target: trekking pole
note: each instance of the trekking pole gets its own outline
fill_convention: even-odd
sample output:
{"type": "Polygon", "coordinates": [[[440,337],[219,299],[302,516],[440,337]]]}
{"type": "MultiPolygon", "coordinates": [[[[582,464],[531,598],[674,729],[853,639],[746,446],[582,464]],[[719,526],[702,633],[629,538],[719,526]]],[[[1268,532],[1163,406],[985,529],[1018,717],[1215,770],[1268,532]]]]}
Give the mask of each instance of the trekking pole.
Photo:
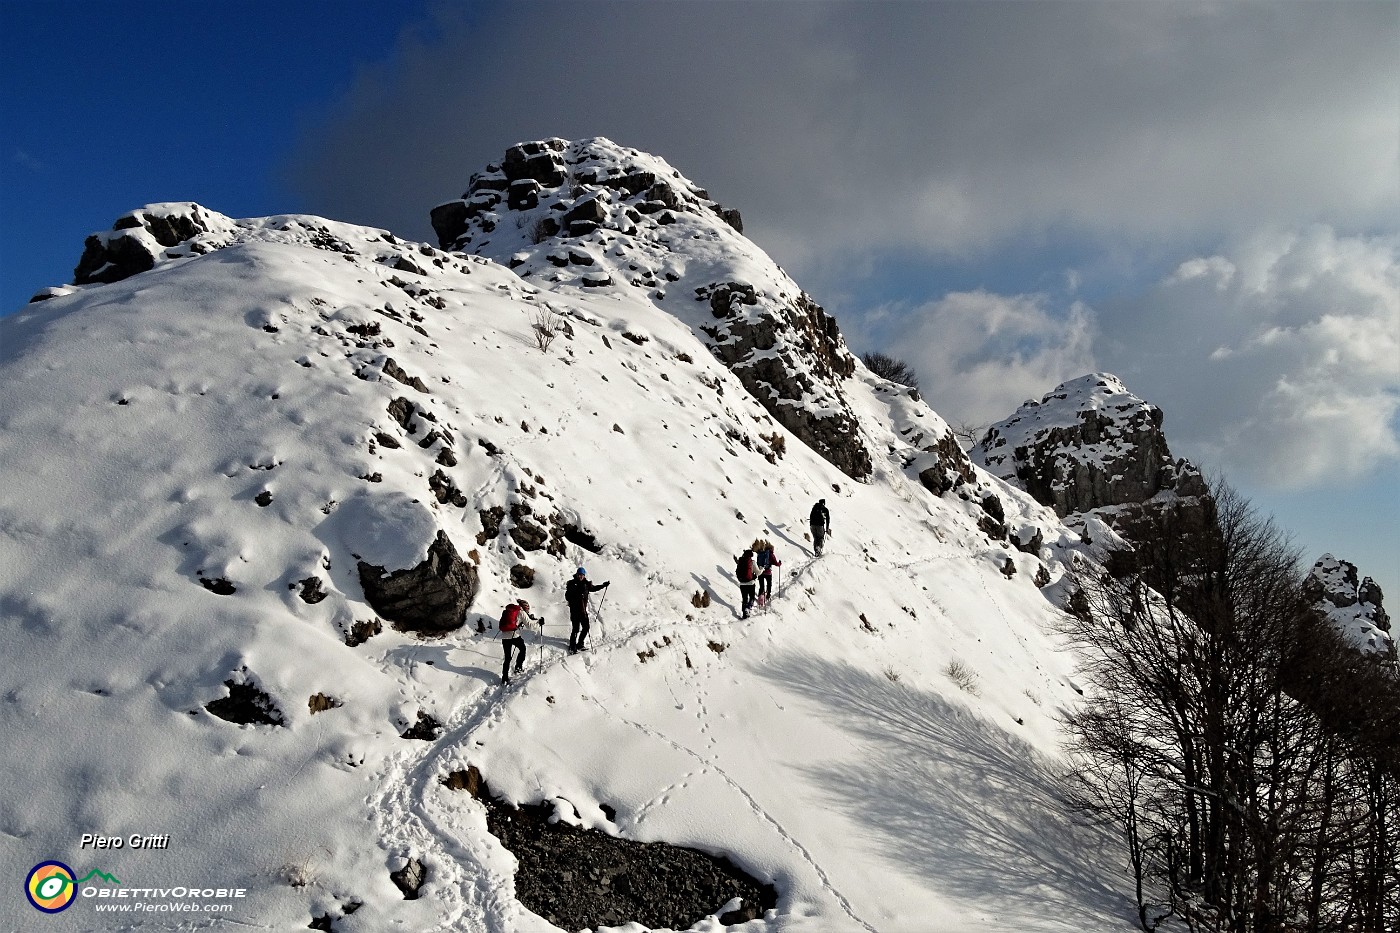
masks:
{"type": "Polygon", "coordinates": [[[606,640],[603,622],[602,608],[605,602],[608,591],[608,587],[604,586],[603,595],[600,599],[595,611],[595,621],[598,625],[600,636],[600,640],[606,640]]]}

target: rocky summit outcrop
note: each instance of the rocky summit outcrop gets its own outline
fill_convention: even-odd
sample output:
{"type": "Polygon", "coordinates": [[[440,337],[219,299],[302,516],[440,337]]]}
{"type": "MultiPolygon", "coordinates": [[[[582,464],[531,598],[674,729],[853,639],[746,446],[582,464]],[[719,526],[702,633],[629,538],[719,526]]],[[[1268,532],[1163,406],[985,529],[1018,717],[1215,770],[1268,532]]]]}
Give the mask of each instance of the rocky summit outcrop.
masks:
{"type": "Polygon", "coordinates": [[[1314,565],[1305,581],[1306,592],[1309,599],[1349,642],[1363,652],[1394,660],[1397,654],[1396,642],[1392,636],[1390,619],[1383,607],[1383,594],[1379,585],[1370,577],[1360,578],[1356,565],[1325,553],[1314,565]]]}
{"type": "Polygon", "coordinates": [[[573,142],[555,138],[518,144],[473,177],[462,197],[435,207],[430,214],[441,247],[493,258],[525,278],[555,289],[604,289],[656,305],[686,321],[776,420],[850,477],[862,480],[872,472],[872,461],[842,387],[854,374],[855,362],[834,320],[746,237],[738,211],[725,208],[660,158],[597,137],[573,142]]]}
{"type": "Polygon", "coordinates": [[[363,561],[358,562],[359,576],[366,600],[377,612],[401,630],[430,635],[442,634],[461,627],[479,589],[479,575],[474,563],[464,562],[445,533],[439,530],[424,560],[415,567],[391,572],[363,561]]]}
{"type": "Polygon", "coordinates": [[[111,231],[93,234],[87,237],[82,255],[74,271],[74,284],[112,283],[154,268],[156,261],[206,253],[226,244],[232,235],[234,224],[229,218],[194,203],[183,202],[150,205],[117,218],[111,231]]]}
{"type": "Polygon", "coordinates": [[[1064,383],[1038,401],[1027,401],[1009,418],[993,425],[970,453],[974,461],[1001,478],[1018,485],[1065,519],[1093,512],[1130,541],[1150,533],[1162,511],[1173,509],[1188,519],[1200,512],[1209,491],[1200,471],[1186,459],[1173,459],[1162,429],[1163,411],[1132,394],[1115,375],[1095,373],[1064,383]]]}

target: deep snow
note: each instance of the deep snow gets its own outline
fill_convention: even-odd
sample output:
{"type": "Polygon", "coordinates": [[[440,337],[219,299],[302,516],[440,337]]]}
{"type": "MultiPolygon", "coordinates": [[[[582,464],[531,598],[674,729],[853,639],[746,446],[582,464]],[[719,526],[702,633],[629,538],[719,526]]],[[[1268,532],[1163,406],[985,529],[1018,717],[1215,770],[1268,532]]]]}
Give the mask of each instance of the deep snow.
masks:
{"type": "MultiPolygon", "coordinates": [[[[1008,527],[1039,526],[1047,543],[1032,556],[980,532],[978,504],[921,487],[918,435],[947,429],[927,406],[861,368],[842,388],[877,463],[869,482],[858,485],[789,435],[784,457],[770,464],[758,435],[784,431],[707,350],[688,305],[629,285],[588,289],[315,217],[220,222],[221,249],[166,257],[153,270],[114,284],[73,288],[0,321],[0,522],[1,744],[0,847],[8,889],[0,927],[19,929],[294,929],[363,900],[336,930],[548,930],[512,898],[513,859],[486,830],[482,807],[438,782],[470,763],[513,801],[557,801],[560,814],[606,831],[720,852],[780,889],[779,908],[749,930],[1066,931],[1131,929],[1126,883],[1109,835],[1071,821],[1056,799],[1057,713],[1075,698],[1070,659],[1055,646],[1053,604],[1031,580],[1042,565],[1057,580],[1078,539],[1025,494],[980,471],[977,484],[1002,498],[1008,527]],[[373,617],[355,575],[356,555],[392,569],[420,560],[437,528],[480,561],[482,589],[465,628],[431,641],[389,629],[354,649],[343,642],[352,623],[373,617]],[[20,885],[31,865],[50,858],[115,874],[126,888],[176,883],[247,888],[230,916],[97,914],[93,897],[49,918],[25,904],[20,885]],[[527,597],[549,620],[521,685],[499,692],[500,650],[488,627],[515,591],[507,573],[518,562],[537,571],[527,597]],[[520,551],[505,532],[481,545],[478,510],[520,502],[595,533],[602,553],[520,551]],[[779,600],[749,620],[737,620],[733,556],[755,536],[771,538],[784,562],[779,600]],[[610,582],[591,652],[568,658],[562,586],[576,564],[610,582]],[[257,684],[277,702],[287,726],[236,726],[204,711],[229,679],[257,684]],[[166,851],[79,849],[82,833],[169,833],[166,851]],[[531,311],[547,301],[573,329],[543,353],[531,337],[531,311]],[[832,507],[833,536],[822,559],[811,558],[805,516],[820,496],[832,507]],[[411,856],[428,865],[423,897],[406,901],[388,876],[411,856]],[[436,502],[427,479],[440,468],[468,498],[466,509],[436,502]],[[430,413],[410,436],[386,411],[401,396],[430,413]],[[399,737],[423,710],[447,725],[433,743],[399,737]],[[438,465],[444,441],[417,445],[434,427],[451,435],[457,466],[438,465]],[[388,356],[429,389],[422,393],[382,373],[388,356]],[[297,583],[320,576],[329,598],[307,605],[297,583]],[[343,705],[312,715],[307,701],[320,691],[343,705]],[[966,690],[945,673],[955,661],[972,673],[966,690]],[[209,592],[199,578],[230,580],[234,595],[209,592]],[[690,603],[700,589],[714,596],[707,610],[690,603]],[[423,274],[392,268],[409,258],[423,274]]],[[[703,254],[672,243],[673,257],[739,278],[791,281],[717,217],[703,254]]]]}

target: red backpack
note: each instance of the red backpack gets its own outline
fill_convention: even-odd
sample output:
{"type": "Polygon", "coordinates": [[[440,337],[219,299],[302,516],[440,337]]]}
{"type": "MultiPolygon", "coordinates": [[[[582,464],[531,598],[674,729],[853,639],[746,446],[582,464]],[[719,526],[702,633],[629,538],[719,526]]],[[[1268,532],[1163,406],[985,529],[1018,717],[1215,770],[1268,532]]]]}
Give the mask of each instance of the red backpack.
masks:
{"type": "Polygon", "coordinates": [[[747,583],[752,582],[755,578],[755,572],[751,552],[747,551],[739,557],[736,566],[736,576],[740,583],[747,583]]]}
{"type": "Polygon", "coordinates": [[[499,629],[504,632],[508,632],[515,631],[518,627],[518,618],[520,610],[519,604],[512,604],[506,606],[499,622],[499,629]]]}

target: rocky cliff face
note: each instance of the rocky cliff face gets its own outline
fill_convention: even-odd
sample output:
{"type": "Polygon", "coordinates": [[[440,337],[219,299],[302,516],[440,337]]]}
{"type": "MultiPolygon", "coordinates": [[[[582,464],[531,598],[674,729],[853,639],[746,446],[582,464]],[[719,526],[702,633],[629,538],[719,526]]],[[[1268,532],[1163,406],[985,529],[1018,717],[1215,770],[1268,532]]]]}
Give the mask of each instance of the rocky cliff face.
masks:
{"type": "Polygon", "coordinates": [[[857,366],[833,319],[745,236],[739,211],[726,209],[663,160],[599,137],[573,142],[557,139],[521,143],[471,178],[463,197],[434,207],[431,216],[441,247],[489,257],[554,290],[613,288],[634,299],[651,302],[687,322],[776,420],[849,476],[860,481],[872,472],[872,461],[843,388],[857,366]]]}
{"type": "Polygon", "coordinates": [[[1198,513],[1208,489],[1199,471],[1189,460],[1173,458],[1162,430],[1163,410],[1134,396],[1115,375],[1095,373],[1064,383],[1038,401],[1027,401],[1011,417],[992,426],[971,452],[973,460],[998,476],[1020,486],[1063,518],[1095,513],[1127,539],[1147,533],[1154,519],[1166,508],[1183,510],[1187,517],[1198,513]]]}
{"type": "Polygon", "coordinates": [[[1347,639],[1361,651],[1392,660],[1396,658],[1397,646],[1390,633],[1391,624],[1383,605],[1383,595],[1380,587],[1370,576],[1360,580],[1357,566],[1325,553],[1313,566],[1306,581],[1307,592],[1310,599],[1347,639]]]}

